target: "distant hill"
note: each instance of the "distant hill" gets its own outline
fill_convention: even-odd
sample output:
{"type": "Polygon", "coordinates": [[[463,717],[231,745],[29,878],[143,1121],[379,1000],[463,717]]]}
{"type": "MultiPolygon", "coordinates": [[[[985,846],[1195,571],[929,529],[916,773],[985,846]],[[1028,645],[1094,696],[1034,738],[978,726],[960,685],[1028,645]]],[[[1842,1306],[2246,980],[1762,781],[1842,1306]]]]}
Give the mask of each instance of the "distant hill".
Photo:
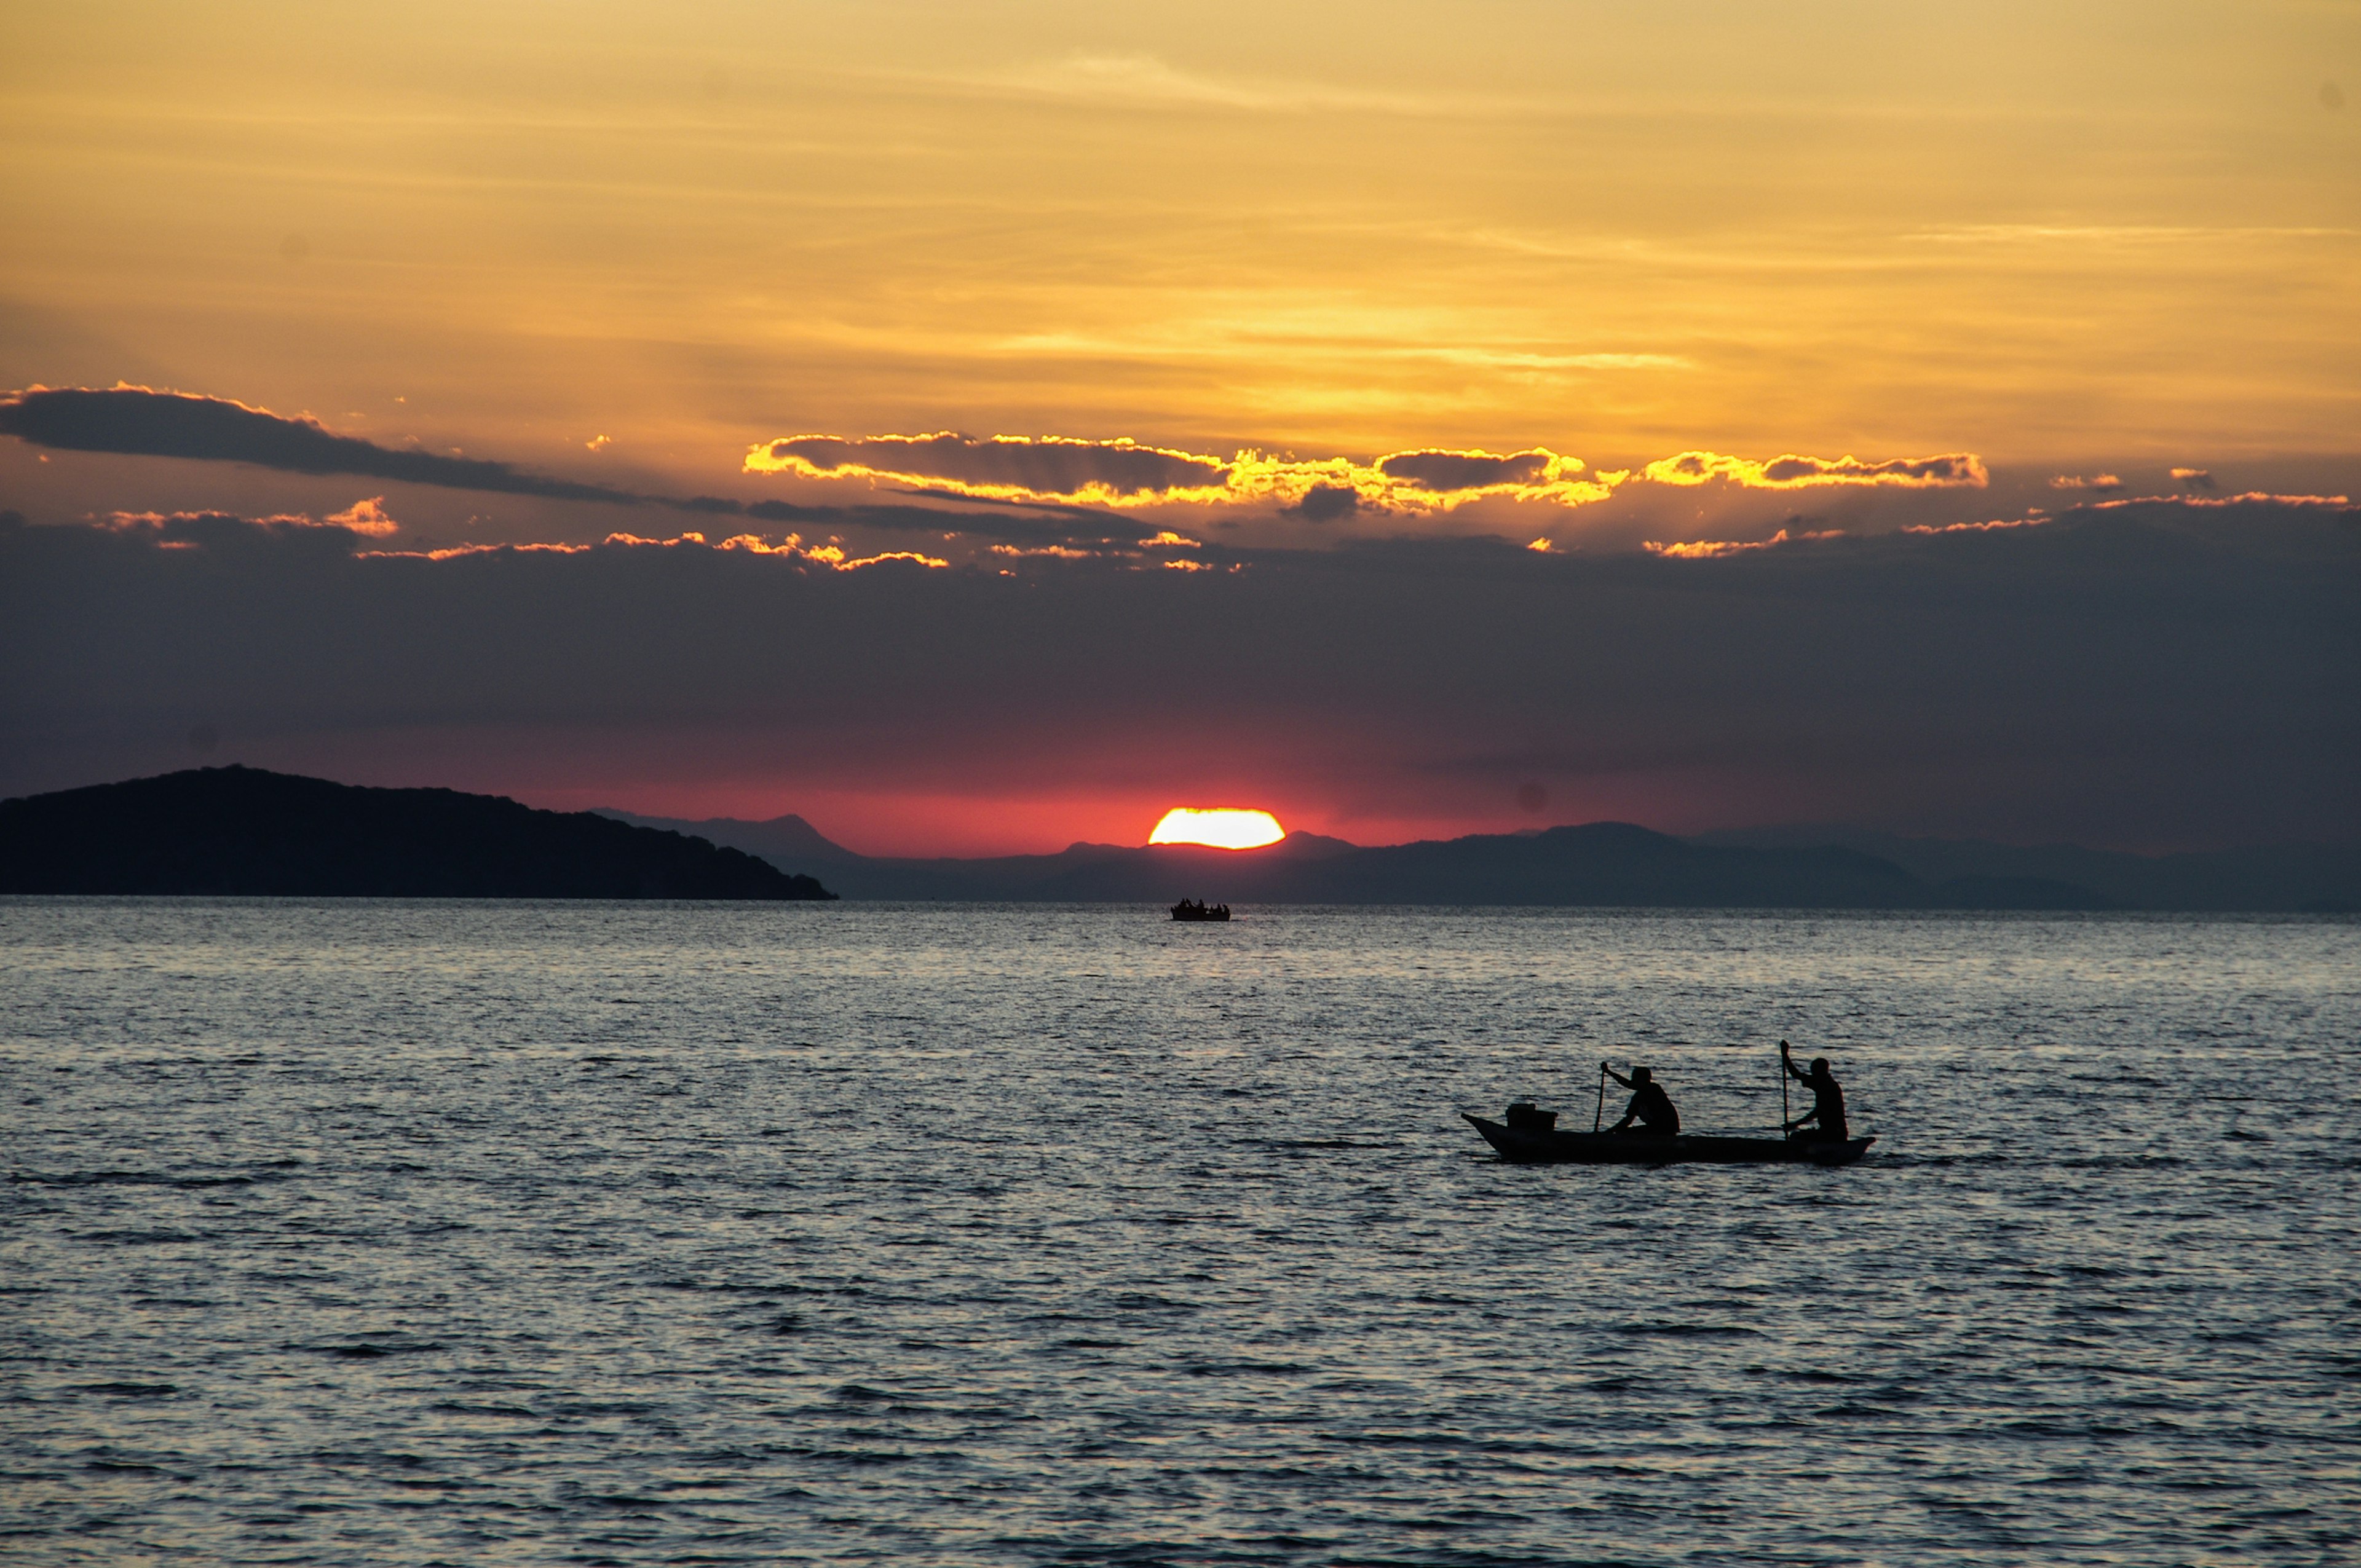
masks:
{"type": "Polygon", "coordinates": [[[698,821],[645,817],[609,808],[596,808],[592,814],[635,826],[700,837],[763,858],[783,868],[862,861],[863,857],[826,839],[799,816],[791,814],[758,822],[724,817],[698,821]]]}
{"type": "Polygon", "coordinates": [[[774,845],[789,844],[796,858],[775,860],[780,866],[824,866],[833,886],[857,899],[992,901],[1168,902],[1189,895],[1226,902],[1730,907],[1908,908],[1947,906],[1939,894],[1889,862],[1841,848],[1767,850],[1704,848],[1631,825],[1607,823],[1372,849],[1303,832],[1257,850],[1228,850],[1192,846],[1126,847],[1080,842],[1057,854],[965,859],[905,859],[861,856],[822,839],[797,817],[760,823],[625,818],[697,833],[769,858],[774,845]]]}
{"type": "Polygon", "coordinates": [[[969,859],[867,857],[829,840],[800,817],[791,814],[762,821],[719,818],[695,820],[644,817],[603,807],[598,814],[631,824],[703,837],[763,858],[784,870],[822,869],[851,898],[878,900],[950,901],[1172,901],[1181,894],[1159,892],[1172,875],[1214,874],[1244,866],[1330,859],[1364,852],[1345,840],[1299,831],[1263,850],[1240,852],[1186,846],[1139,848],[1078,842],[1060,853],[969,859]]]}
{"type": "Polygon", "coordinates": [[[1836,829],[1763,830],[1758,842],[1720,835],[1685,839],[1613,822],[1369,849],[1303,832],[1261,850],[1235,851],[1188,846],[1126,847],[1080,842],[1057,854],[960,859],[867,858],[827,839],[798,816],[755,822],[647,818],[612,812],[617,819],[693,833],[761,855],[785,869],[819,868],[847,898],[881,900],[1170,902],[1185,895],[1238,903],[1300,903],[2009,910],[2228,909],[2298,911],[2351,908],[2361,896],[2361,856],[2334,850],[2230,852],[2221,857],[2143,857],[2084,850],[1927,853],[1916,849],[1936,841],[1883,839],[1836,829]]]}
{"type": "Polygon", "coordinates": [[[781,900],[823,900],[836,897],[809,876],[785,874],[760,858],[697,838],[631,826],[588,813],[562,814],[531,808],[506,798],[437,789],[368,788],[229,765],[0,802],[0,893],[36,894],[781,900]]]}

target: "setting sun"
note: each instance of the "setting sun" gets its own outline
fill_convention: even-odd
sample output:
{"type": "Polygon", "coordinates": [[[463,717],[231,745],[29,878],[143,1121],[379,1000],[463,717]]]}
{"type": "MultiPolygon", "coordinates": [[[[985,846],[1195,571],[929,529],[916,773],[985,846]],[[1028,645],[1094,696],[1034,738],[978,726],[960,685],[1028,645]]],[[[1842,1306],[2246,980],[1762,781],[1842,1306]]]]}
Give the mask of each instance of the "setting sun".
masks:
{"type": "Polygon", "coordinates": [[[1274,843],[1285,838],[1285,831],[1272,815],[1261,810],[1229,808],[1180,808],[1169,810],[1150,835],[1150,844],[1196,844],[1229,849],[1252,849],[1274,843]]]}

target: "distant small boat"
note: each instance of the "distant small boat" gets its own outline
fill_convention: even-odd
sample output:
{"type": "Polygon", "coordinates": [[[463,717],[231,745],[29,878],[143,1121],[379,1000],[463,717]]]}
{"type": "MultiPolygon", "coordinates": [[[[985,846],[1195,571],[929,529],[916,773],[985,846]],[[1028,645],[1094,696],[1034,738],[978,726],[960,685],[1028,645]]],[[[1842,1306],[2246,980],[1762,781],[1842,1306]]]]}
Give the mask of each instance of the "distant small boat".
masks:
{"type": "Polygon", "coordinates": [[[1506,1161],[1519,1163],[1627,1164],[1705,1163],[1806,1163],[1839,1167],[1857,1161],[1875,1138],[1870,1135],[1839,1142],[1681,1134],[1671,1136],[1559,1131],[1546,1125],[1512,1126],[1468,1113],[1461,1113],[1506,1161]]]}
{"type": "Polygon", "coordinates": [[[1226,903],[1210,907],[1201,900],[1192,901],[1185,898],[1171,907],[1171,917],[1177,921],[1230,921],[1231,910],[1226,903]]]}

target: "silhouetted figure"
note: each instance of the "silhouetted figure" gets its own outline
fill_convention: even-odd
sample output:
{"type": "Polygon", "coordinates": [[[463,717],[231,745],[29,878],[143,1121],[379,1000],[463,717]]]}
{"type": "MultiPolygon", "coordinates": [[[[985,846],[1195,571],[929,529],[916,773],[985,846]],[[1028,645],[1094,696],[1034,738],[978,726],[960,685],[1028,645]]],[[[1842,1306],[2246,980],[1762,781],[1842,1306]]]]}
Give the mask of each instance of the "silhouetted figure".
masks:
{"type": "Polygon", "coordinates": [[[1797,1068],[1793,1061],[1786,1041],[1780,1042],[1784,1070],[1812,1090],[1815,1101],[1814,1109],[1784,1124],[1791,1136],[1805,1141],[1845,1142],[1849,1137],[1843,1093],[1825,1057],[1813,1058],[1808,1071],[1797,1068]],[[1806,1123],[1817,1123],[1809,1131],[1801,1131],[1806,1123]]]}
{"type": "Polygon", "coordinates": [[[1635,1066],[1630,1078],[1615,1072],[1609,1065],[1602,1061],[1602,1071],[1633,1092],[1623,1117],[1608,1131],[1615,1133],[1642,1133],[1649,1135],[1672,1136],[1679,1132],[1679,1116],[1665,1091],[1654,1081],[1651,1068],[1635,1066]]]}

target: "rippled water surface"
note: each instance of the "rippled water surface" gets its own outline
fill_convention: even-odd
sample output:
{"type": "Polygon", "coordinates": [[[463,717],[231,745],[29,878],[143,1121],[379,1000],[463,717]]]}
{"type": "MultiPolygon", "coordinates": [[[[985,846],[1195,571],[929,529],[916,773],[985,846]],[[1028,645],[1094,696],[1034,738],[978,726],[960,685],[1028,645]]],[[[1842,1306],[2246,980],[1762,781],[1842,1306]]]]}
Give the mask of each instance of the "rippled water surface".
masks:
{"type": "Polygon", "coordinates": [[[0,1556],[22,1563],[2350,1563],[2361,1520],[2360,926],[2352,921],[1255,909],[1228,926],[1177,926],[1145,909],[1,900],[0,1556]],[[1872,1154],[1855,1168],[1517,1168],[1494,1162],[1455,1114],[1533,1094],[1587,1126],[1601,1054],[1653,1064],[1695,1129],[1763,1127],[1777,1115],[1780,1036],[1834,1058],[1872,1154]]]}

